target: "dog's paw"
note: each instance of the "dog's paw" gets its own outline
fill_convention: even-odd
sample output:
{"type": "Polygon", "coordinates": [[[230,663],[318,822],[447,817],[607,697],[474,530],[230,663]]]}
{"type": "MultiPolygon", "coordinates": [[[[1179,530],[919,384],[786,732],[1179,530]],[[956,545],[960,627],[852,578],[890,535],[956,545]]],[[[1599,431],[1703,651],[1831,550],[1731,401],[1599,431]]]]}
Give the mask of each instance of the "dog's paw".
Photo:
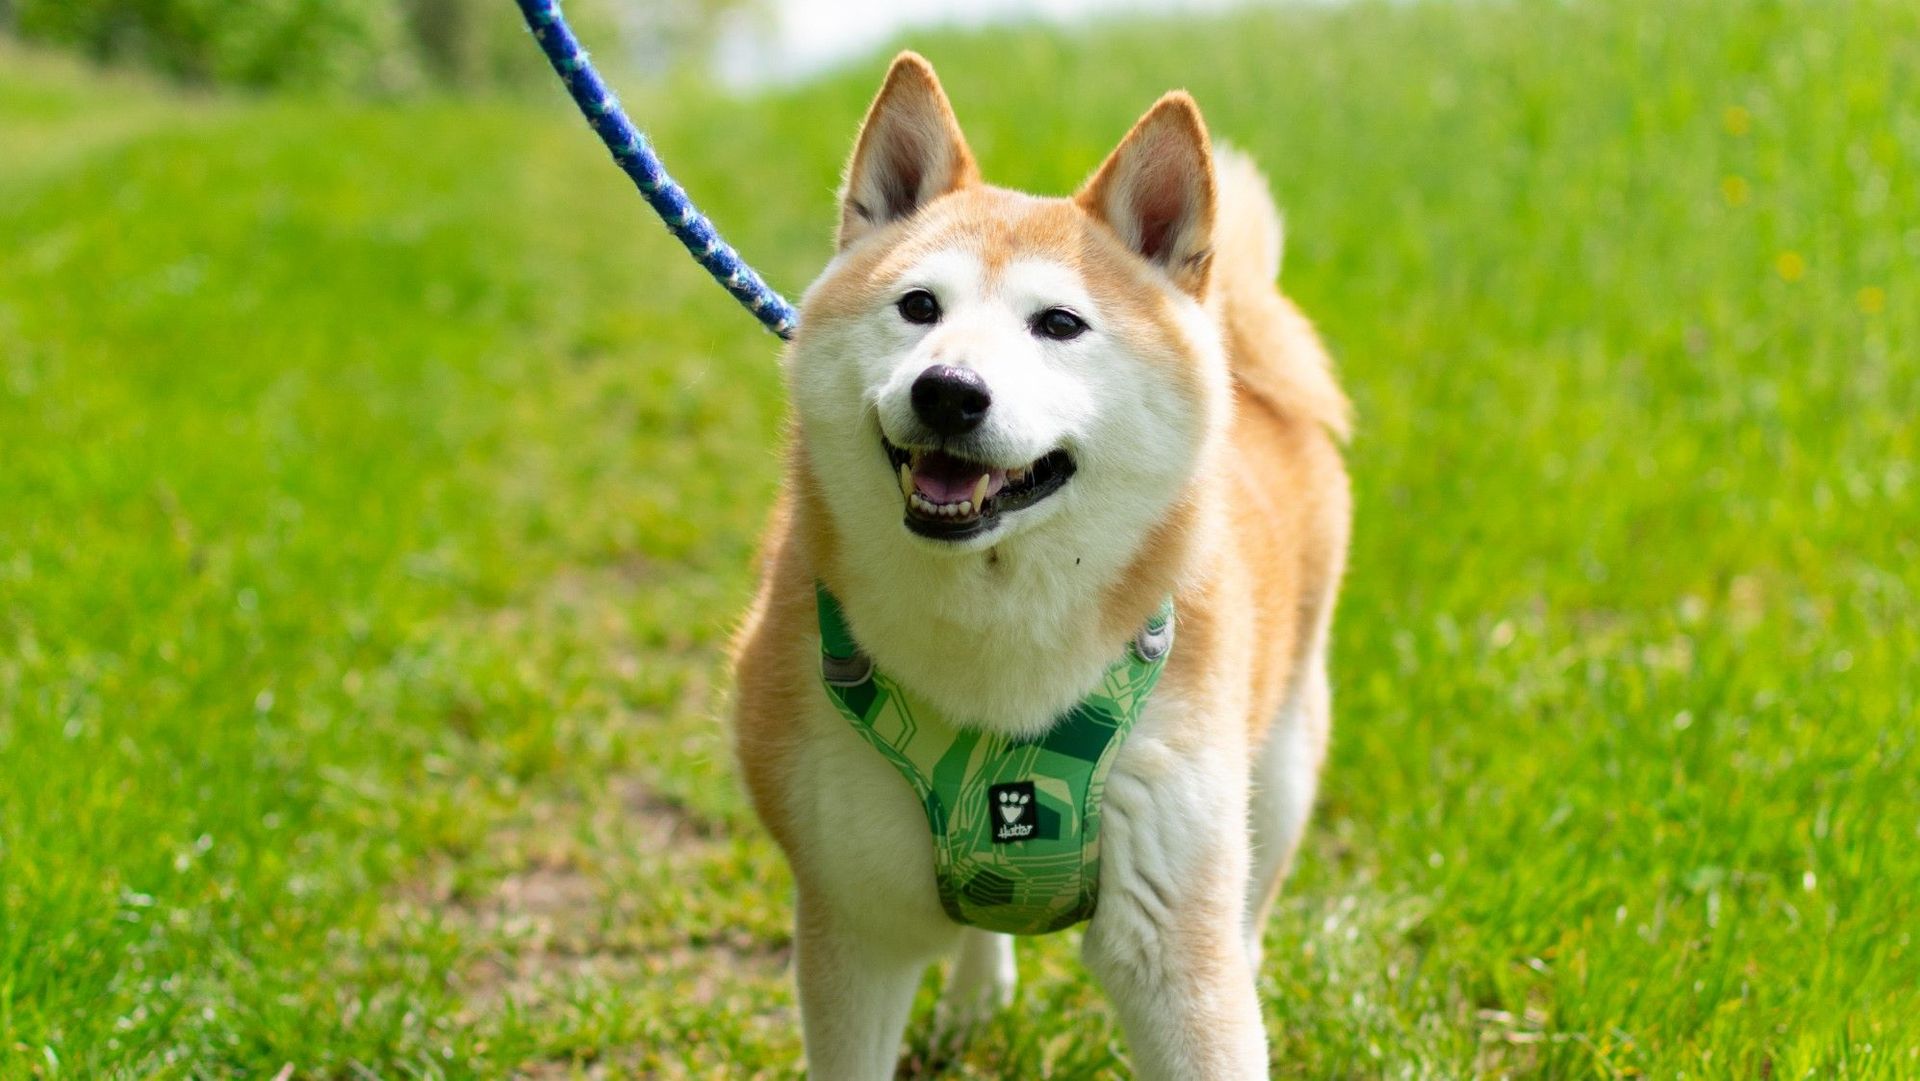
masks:
{"type": "Polygon", "coordinates": [[[971,1031],[1011,1004],[1017,987],[1017,973],[1011,936],[969,928],[964,934],[959,952],[935,1010],[936,1045],[959,1046],[971,1031]]]}

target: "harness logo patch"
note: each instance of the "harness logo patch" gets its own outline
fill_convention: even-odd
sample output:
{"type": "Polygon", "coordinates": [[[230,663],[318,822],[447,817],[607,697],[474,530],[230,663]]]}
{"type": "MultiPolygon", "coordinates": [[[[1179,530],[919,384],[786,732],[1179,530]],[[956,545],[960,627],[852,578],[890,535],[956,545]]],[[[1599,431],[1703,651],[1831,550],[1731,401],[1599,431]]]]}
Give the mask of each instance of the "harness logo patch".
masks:
{"type": "Polygon", "coordinates": [[[1034,784],[1030,780],[992,785],[988,791],[990,813],[994,818],[993,842],[999,844],[1027,840],[1035,835],[1039,808],[1034,801],[1034,784]]]}

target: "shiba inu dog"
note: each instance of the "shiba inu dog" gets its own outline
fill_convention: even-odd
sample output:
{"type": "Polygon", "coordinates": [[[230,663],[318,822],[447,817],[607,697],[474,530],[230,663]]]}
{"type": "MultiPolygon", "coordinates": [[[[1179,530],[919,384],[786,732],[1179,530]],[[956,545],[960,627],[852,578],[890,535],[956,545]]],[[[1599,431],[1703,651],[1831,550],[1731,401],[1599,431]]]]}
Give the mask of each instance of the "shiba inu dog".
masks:
{"type": "MultiPolygon", "coordinates": [[[[735,646],[737,751],[755,807],[789,860],[796,883],[796,978],[811,1075],[836,1081],[892,1078],[914,991],[928,963],[954,957],[941,1016],[963,1026],[1012,1001],[1016,973],[1010,936],[955,923],[921,799],[832,696],[826,604],[866,665],[957,732],[1037,742],[1090,694],[1169,600],[1178,635],[1094,799],[1099,821],[1097,899],[1084,932],[1083,960],[1114,1002],[1139,1076],[1174,1079],[1266,1077],[1267,1046],[1255,984],[1263,920],[1308,819],[1329,734],[1328,634],[1350,526],[1349,492],[1339,450],[1348,408],[1309,322],[1275,291],[1283,234],[1265,182],[1245,157],[1213,149],[1195,101],[1181,92],[1160,99],[1072,198],[1041,198],[985,185],[931,66],[909,53],[896,59],[861,128],[842,192],[837,254],[804,296],[800,328],[783,361],[794,410],[783,487],[764,548],[761,586],[735,646]]],[[[1030,837],[1044,786],[995,785],[996,844],[1030,837]]]]}

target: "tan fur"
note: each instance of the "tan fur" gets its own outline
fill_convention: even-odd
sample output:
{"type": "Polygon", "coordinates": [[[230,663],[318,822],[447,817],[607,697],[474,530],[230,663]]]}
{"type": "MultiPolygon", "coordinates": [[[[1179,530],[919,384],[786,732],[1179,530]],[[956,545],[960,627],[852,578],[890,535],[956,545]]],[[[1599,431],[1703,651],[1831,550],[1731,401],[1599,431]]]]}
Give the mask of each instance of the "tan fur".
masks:
{"type": "Polygon", "coordinates": [[[1265,180],[1249,157],[1229,148],[1220,148],[1215,154],[1220,228],[1216,231],[1215,262],[1221,269],[1218,292],[1230,341],[1235,378],[1271,407],[1316,423],[1341,440],[1349,437],[1351,425],[1349,404],[1335,381],[1332,364],[1307,318],[1274,288],[1283,250],[1283,228],[1265,180]]]}
{"type": "Polygon", "coordinates": [[[1136,245],[1146,243],[1148,261],[1161,263],[1179,288],[1200,297],[1206,293],[1212,256],[1215,183],[1209,165],[1210,143],[1197,106],[1189,95],[1178,91],[1168,93],[1141,118],[1076,197],[1076,204],[1093,216],[1113,225],[1122,238],[1136,245]],[[1126,211],[1152,222],[1151,237],[1142,237],[1118,221],[1126,211]],[[1183,184],[1182,173],[1194,174],[1195,183],[1183,184]]]}
{"type": "MultiPolygon", "coordinates": [[[[1126,570],[1099,588],[1096,633],[1117,651],[1164,595],[1175,593],[1180,636],[1156,698],[1197,706],[1192,717],[1155,734],[1138,753],[1227,753],[1250,762],[1289,701],[1298,700],[1319,653],[1343,566],[1350,512],[1348,486],[1336,443],[1348,432],[1348,410],[1324,350],[1308,321],[1274,289],[1282,234],[1264,182],[1248,160],[1227,150],[1210,157],[1197,109],[1186,95],[1171,95],[1154,107],[1074,199],[1043,199],[982,185],[946,101],[924,60],[902,58],[877,98],[850,164],[841,256],[808,294],[800,335],[882,305],[901,268],[937,250],[971,251],[992,275],[1019,258],[1039,255],[1075,270],[1119,319],[1113,333],[1144,343],[1188,340],[1160,274],[1202,300],[1224,344],[1232,385],[1189,487],[1150,528],[1126,570]],[[1107,220],[1116,161],[1131,153],[1193,156],[1166,166],[1204,172],[1204,206],[1157,205],[1171,223],[1164,264],[1137,257],[1107,220]],[[902,138],[944,169],[917,188],[917,202],[896,218],[857,204],[881,191],[869,159],[902,138]],[[919,122],[886,129],[889,99],[917,96],[919,122]],[[1199,235],[1177,234],[1181,214],[1204,214],[1199,235]]],[[[771,517],[762,556],[760,588],[736,641],[737,752],[754,806],[792,864],[802,896],[803,934],[823,920],[819,899],[832,893],[800,817],[814,813],[798,765],[803,745],[846,738],[820,708],[813,584],[820,579],[840,593],[862,557],[836,532],[798,424],[787,447],[782,496],[771,517]]],[[[1200,974],[1239,971],[1238,940],[1224,941],[1207,926],[1212,901],[1196,901],[1164,937],[1191,950],[1200,974]]],[[[1174,347],[1162,361],[1195,408],[1208,409],[1209,377],[1197,353],[1174,347]]],[[[1327,738],[1323,715],[1304,739],[1316,769],[1327,738]]],[[[1264,911],[1285,860],[1269,882],[1255,883],[1253,904],[1264,911]]],[[[1229,904],[1217,888],[1204,896],[1229,904]]]]}

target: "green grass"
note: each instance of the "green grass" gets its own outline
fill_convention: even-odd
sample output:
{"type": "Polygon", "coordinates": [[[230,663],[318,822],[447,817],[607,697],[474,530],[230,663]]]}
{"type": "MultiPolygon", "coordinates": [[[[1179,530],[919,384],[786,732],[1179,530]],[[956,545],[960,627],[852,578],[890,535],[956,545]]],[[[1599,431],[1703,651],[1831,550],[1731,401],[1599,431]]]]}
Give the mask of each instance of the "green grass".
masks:
{"type": "MultiPolygon", "coordinates": [[[[372,106],[188,97],[12,51],[0,54],[0,1043],[0,1077],[373,1076],[792,1076],[801,1060],[787,974],[788,878],[739,796],[726,749],[721,645],[748,590],[753,537],[772,492],[781,408],[772,344],[686,261],[560,105],[451,102],[372,106]]],[[[1021,31],[913,42],[938,63],[991,178],[1067,191],[1161,89],[1191,87],[1216,130],[1265,162],[1290,213],[1287,287],[1320,320],[1358,405],[1356,543],[1338,631],[1336,750],[1304,860],[1272,923],[1264,980],[1277,1077],[1920,1077],[1920,670],[1920,9],[1897,3],[1645,3],[1347,5],[1060,34],[1021,31]]],[[[748,254],[792,293],[824,259],[839,161],[880,68],[763,98],[632,95],[671,163],[748,254]]],[[[1021,1006],[934,1074],[959,1078],[1123,1075],[1124,1044],[1064,935],[1024,945],[1021,1006]]]]}

